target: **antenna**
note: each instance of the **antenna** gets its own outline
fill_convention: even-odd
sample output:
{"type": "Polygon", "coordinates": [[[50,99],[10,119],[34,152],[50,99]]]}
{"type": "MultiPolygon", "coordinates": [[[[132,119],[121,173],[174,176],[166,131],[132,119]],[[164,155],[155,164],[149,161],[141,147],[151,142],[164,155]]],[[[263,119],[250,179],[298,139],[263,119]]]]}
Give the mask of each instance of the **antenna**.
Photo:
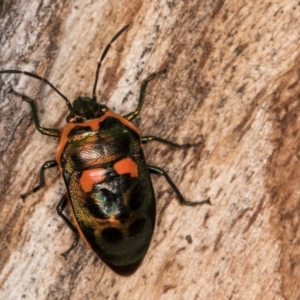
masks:
{"type": "Polygon", "coordinates": [[[100,69],[102,64],[102,62],[106,56],[113,42],[129,27],[129,24],[127,25],[117,32],[110,42],[105,48],[103,52],[99,61],[98,62],[96,71],[94,84],[93,89],[93,100],[96,101],[97,101],[96,96],[96,91],[99,74],[100,69]]]}
{"type": "Polygon", "coordinates": [[[23,74],[27,76],[35,78],[42,81],[48,85],[62,97],[65,101],[69,110],[72,111],[73,109],[71,104],[67,97],[60,92],[55,86],[46,79],[36,74],[30,72],[18,70],[0,70],[0,74],[23,74]]]}

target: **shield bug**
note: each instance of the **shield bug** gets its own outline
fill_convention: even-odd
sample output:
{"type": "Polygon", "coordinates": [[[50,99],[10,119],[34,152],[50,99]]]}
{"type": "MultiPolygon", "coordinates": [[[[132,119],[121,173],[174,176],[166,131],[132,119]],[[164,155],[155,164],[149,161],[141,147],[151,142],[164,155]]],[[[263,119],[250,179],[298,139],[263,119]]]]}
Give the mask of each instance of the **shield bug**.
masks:
{"type": "Polygon", "coordinates": [[[37,107],[34,100],[25,95],[19,93],[11,88],[9,92],[29,103],[36,129],[43,134],[60,139],[55,160],[46,161],[41,167],[39,184],[30,191],[20,197],[24,199],[44,186],[44,170],[58,166],[68,190],[56,206],[58,214],[75,234],[75,238],[70,248],[62,255],[66,257],[76,245],[80,235],[101,259],[117,273],[125,275],[135,271],[143,259],[149,246],[155,225],[156,205],[150,174],[163,175],[176,194],[180,203],[184,205],[193,205],[210,204],[210,199],[196,202],[186,201],[175,184],[164,170],[158,167],[147,165],[143,154],[142,145],[152,141],[157,141],[181,149],[197,146],[200,144],[185,144],[181,145],[155,136],[141,136],[139,129],[130,122],[139,114],[144,102],[148,83],[167,71],[165,70],[152,74],[142,82],[137,107],[134,111],[122,116],[108,109],[106,105],[97,102],[96,91],[99,71],[111,45],[129,26],[128,24],[116,34],[105,48],[97,65],[92,94],[92,98],[86,97],[79,97],[72,103],[55,86],[46,79],[33,73],[19,70],[1,70],[0,74],[21,74],[38,79],[48,85],[63,98],[68,108],[69,113],[66,119],[67,123],[63,130],[41,127],[37,112],[37,107]],[[63,212],[68,203],[74,216],[74,222],[70,221],[63,212]]]}

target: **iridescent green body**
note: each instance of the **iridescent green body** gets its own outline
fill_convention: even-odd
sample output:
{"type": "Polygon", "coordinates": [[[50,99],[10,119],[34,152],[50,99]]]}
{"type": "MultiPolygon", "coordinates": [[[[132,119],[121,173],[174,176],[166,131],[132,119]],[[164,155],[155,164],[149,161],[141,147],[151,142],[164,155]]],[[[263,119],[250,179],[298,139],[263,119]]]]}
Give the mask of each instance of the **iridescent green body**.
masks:
{"type": "Polygon", "coordinates": [[[112,266],[127,266],[139,262],[144,256],[148,249],[155,225],[155,199],[151,181],[141,146],[141,139],[136,129],[127,126],[127,121],[120,116],[105,116],[110,112],[106,112],[104,116],[93,121],[93,125],[98,124],[98,129],[94,130],[86,123],[75,124],[74,128],[65,127],[67,139],[63,138],[61,140],[63,151],[57,155],[58,163],[61,167],[64,180],[67,187],[71,205],[74,213],[80,234],[94,251],[107,263],[112,266]],[[85,170],[98,170],[105,170],[104,175],[91,183],[90,191],[86,191],[82,186],[81,182],[90,178],[85,176],[81,181],[81,177],[85,170]],[[128,170],[123,170],[123,174],[119,174],[114,168],[115,163],[122,161],[129,157],[137,167],[137,175],[131,176],[130,165],[128,170]]]}

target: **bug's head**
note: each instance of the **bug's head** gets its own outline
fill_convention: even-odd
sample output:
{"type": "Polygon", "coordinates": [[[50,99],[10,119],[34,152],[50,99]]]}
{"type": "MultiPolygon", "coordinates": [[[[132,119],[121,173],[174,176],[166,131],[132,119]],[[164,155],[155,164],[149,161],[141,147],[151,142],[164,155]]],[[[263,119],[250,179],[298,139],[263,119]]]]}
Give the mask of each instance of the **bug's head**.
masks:
{"type": "Polygon", "coordinates": [[[72,108],[69,114],[66,118],[67,122],[76,123],[85,122],[85,121],[101,117],[108,109],[106,105],[100,104],[92,99],[88,97],[78,97],[78,98],[74,100],[72,108]]]}

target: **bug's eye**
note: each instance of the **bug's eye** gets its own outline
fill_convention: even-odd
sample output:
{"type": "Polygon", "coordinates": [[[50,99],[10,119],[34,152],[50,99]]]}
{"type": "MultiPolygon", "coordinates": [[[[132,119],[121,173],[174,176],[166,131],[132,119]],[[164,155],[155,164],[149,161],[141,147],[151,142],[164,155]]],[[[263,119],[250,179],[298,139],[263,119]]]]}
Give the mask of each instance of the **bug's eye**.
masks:
{"type": "Polygon", "coordinates": [[[92,128],[89,126],[76,126],[69,132],[69,136],[72,136],[88,132],[92,131],[92,128]]]}
{"type": "Polygon", "coordinates": [[[66,118],[66,122],[69,123],[80,123],[85,121],[86,120],[82,117],[78,115],[76,115],[73,113],[69,114],[66,118]]]}

